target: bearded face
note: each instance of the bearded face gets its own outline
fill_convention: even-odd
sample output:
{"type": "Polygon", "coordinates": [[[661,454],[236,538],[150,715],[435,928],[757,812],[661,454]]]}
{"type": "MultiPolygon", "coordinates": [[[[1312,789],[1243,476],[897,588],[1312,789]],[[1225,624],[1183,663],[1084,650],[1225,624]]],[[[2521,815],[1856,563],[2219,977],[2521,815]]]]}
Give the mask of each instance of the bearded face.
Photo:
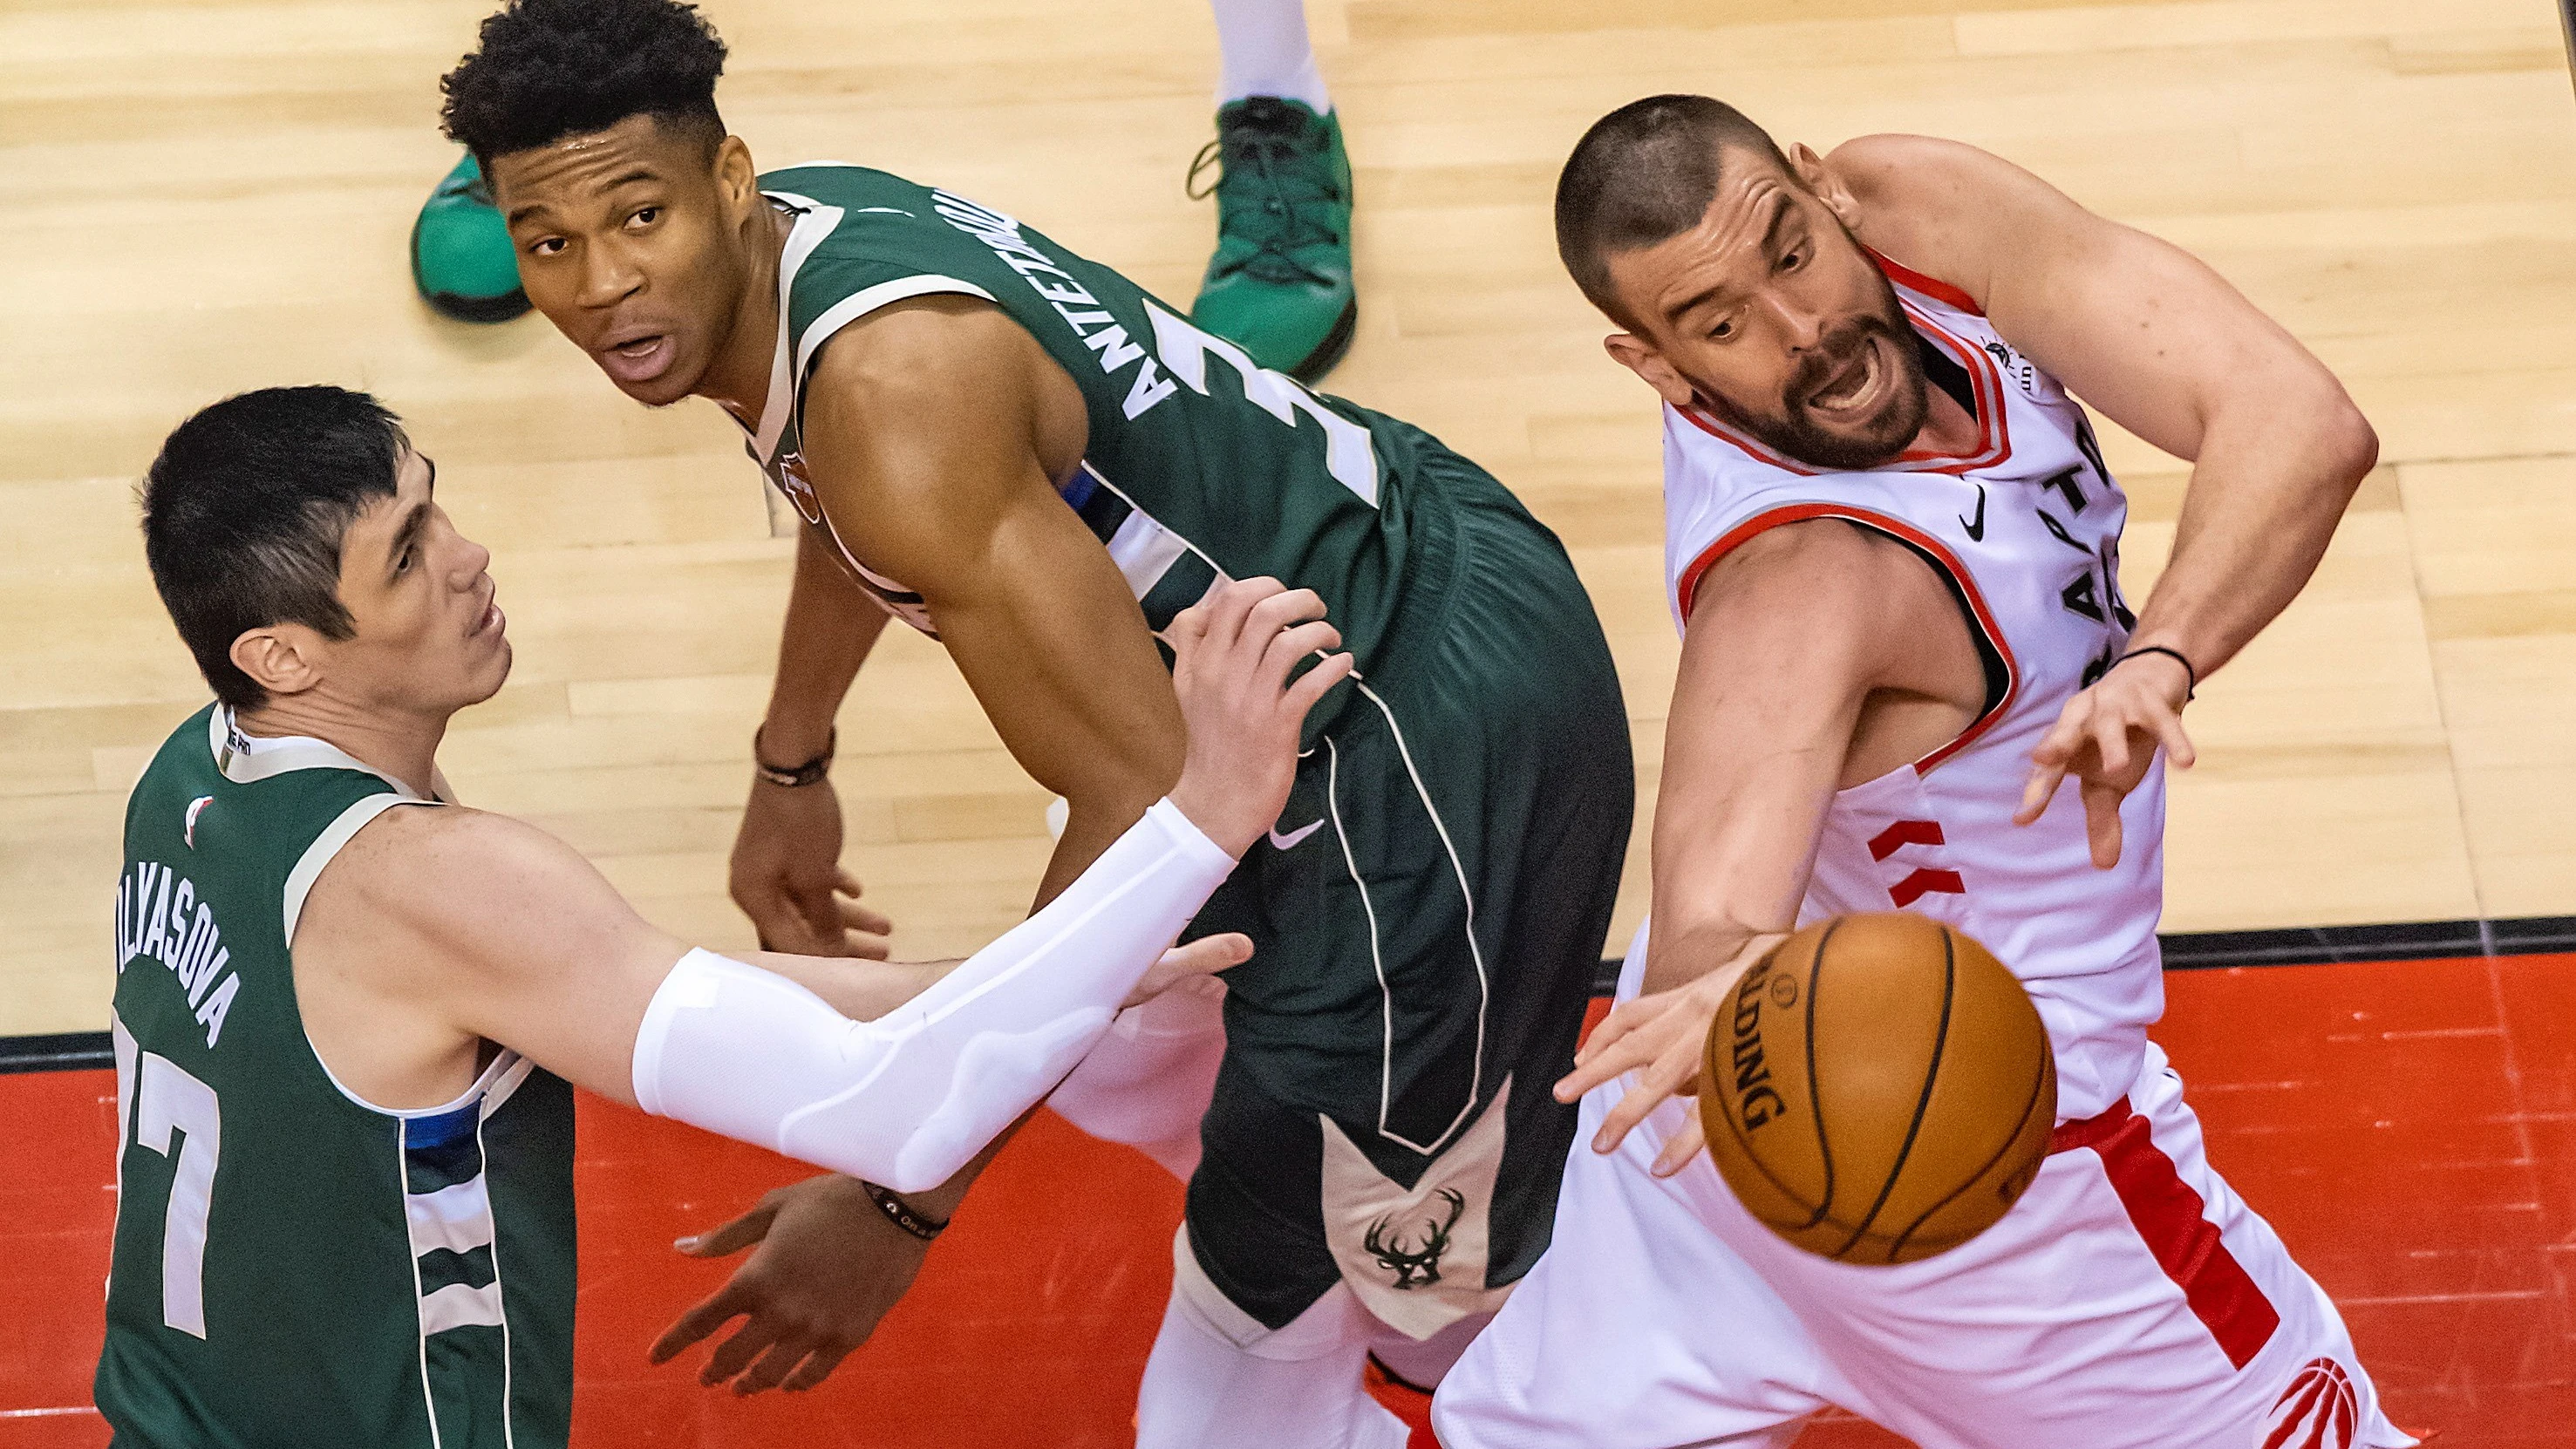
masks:
{"type": "Polygon", "coordinates": [[[1928,409],[1927,382],[1917,341],[1885,279],[1872,268],[1883,305],[1868,312],[1836,318],[1819,336],[1814,348],[1793,354],[1786,378],[1774,394],[1757,402],[1718,391],[1727,384],[1715,378],[1691,378],[1704,408],[1780,454],[1826,471],[1862,471],[1891,462],[1923,428],[1928,409]]]}
{"type": "Polygon", "coordinates": [[[1917,342],[1890,282],[1832,209],[1798,177],[1765,159],[1728,153],[1731,161],[1700,224],[1663,241],[1609,258],[1609,271],[1634,331],[1611,340],[1611,351],[1676,403],[1689,401],[1788,458],[1828,471],[1860,471],[1891,463],[1923,429],[1928,412],[1927,382],[1917,342]]]}

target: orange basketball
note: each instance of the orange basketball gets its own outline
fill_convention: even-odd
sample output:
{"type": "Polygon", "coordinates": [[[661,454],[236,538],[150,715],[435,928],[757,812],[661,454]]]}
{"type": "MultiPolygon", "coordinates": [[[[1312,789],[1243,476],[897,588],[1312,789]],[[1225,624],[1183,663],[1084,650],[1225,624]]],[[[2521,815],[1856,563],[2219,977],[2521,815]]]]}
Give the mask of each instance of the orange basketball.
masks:
{"type": "Polygon", "coordinates": [[[1796,1246],[1844,1262],[1883,1264],[1917,1260],[1965,1242],[2001,1219],[2034,1178],[2048,1149],[2057,1096],[2052,1051],[2041,1020],[2019,981],[1979,943],[1925,916],[1885,913],[1842,917],[1801,929],[1753,966],[1737,984],[1709,1036],[1700,1106],[1710,1153],[1725,1180],[1756,1218],[1796,1246]]]}

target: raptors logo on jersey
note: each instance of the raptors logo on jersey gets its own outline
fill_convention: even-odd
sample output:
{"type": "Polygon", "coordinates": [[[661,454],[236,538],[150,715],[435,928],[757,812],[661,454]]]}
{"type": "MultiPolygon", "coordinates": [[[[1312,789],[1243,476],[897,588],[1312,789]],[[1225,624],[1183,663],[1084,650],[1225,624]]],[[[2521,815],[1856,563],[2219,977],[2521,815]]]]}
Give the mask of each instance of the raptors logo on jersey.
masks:
{"type": "Polygon", "coordinates": [[[2062,1115],[2085,1118],[2115,1102],[2136,1076],[2148,1024],[2162,1011],[2155,929],[2161,901],[2161,772],[2153,772],[2124,805],[2130,847],[2107,881],[2093,870],[2073,788],[2032,828],[2012,825],[2032,748],[2072,696],[2117,659],[2135,620],[2118,587],[2118,558],[2127,502],[2101,460],[2081,406],[1994,332],[1965,293],[1881,259],[1921,343],[1928,378],[1975,414],[1976,444],[1961,457],[1913,451],[1872,472],[1821,472],[1777,453],[1699,409],[1665,409],[1667,576],[1676,621],[1686,621],[1700,580],[1725,554],[1766,529],[1814,518],[1839,518],[1905,542],[1950,584],[1987,668],[1986,707],[1961,736],[1908,767],[1839,793],[1828,815],[1801,921],[1895,907],[1947,919],[1991,946],[2023,979],[2050,1028],[2060,1064],[2062,1115]]]}
{"type": "Polygon", "coordinates": [[[2319,1357],[2305,1366],[2277,1402],[2262,1449],[2350,1449],[2361,1414],[2351,1373],[2332,1358],[2319,1357]]]}

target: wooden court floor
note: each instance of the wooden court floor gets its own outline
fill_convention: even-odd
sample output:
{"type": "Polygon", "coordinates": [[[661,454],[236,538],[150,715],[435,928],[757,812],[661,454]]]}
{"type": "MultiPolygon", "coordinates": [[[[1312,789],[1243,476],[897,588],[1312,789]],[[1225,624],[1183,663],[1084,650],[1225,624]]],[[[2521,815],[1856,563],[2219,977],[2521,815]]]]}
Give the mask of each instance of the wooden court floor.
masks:
{"type": "MultiPolygon", "coordinates": [[[[2207,0],[2127,5],[1977,0],[1311,0],[1310,17],[1358,166],[1361,335],[1330,387],[1424,425],[1490,467],[1567,537],[1617,648],[1649,793],[1676,646],[1658,586],[1657,428],[1649,394],[1599,353],[1602,330],[1553,262],[1545,209],[1554,169],[1580,128],[1614,104],[1661,89],[1707,90],[1818,146],[1891,128],[1964,137],[2035,167],[2088,204],[2197,249],[2337,367],[2383,435],[2385,456],[2306,598],[2207,690],[2190,717],[2206,758],[2173,792],[2170,929],[2576,913],[2576,249],[2576,107],[2549,0],[2207,0]]],[[[0,0],[0,678],[0,1034],[104,1025],[106,914],[124,790],[151,749],[205,694],[147,587],[129,490],[163,432],[195,405],[257,384],[325,380],[374,388],[407,417],[464,529],[492,546],[519,653],[512,685],[457,724],[445,763],[468,800],[533,817],[589,853],[659,921],[716,946],[748,941],[721,883],[788,567],[732,428],[699,403],[651,414],[627,402],[538,318],[482,329],[437,320],[409,294],[403,244],[416,205],[453,156],[433,130],[436,76],[466,47],[485,0],[0,0]]],[[[1199,0],[880,0],[832,6],[709,0],[736,57],[719,101],[766,165],[835,156],[929,178],[1022,216],[1175,299],[1190,296],[1214,223],[1180,186],[1209,122],[1213,27],[1199,0]]],[[[1039,791],[1010,766],[945,658],[893,630],[841,720],[851,860],[914,954],[967,950],[1018,916],[1046,851],[1039,791]]],[[[2138,499],[2127,554],[2133,598],[2152,583],[2185,477],[2180,465],[2109,428],[2110,459],[2138,499]]],[[[1634,868],[1618,938],[1642,906],[1634,868]]]]}

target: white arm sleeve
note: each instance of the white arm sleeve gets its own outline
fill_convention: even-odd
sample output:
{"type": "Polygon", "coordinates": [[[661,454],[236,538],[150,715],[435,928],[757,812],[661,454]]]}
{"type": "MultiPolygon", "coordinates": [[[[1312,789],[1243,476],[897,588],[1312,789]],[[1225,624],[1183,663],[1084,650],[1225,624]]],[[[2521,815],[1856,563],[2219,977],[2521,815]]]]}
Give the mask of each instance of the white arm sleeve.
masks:
{"type": "Polygon", "coordinates": [[[906,1004],[874,1022],[851,1021],[809,990],[782,976],[699,949],[674,966],[647,1008],[633,1051],[633,1088],[642,1109],[909,1193],[944,1183],[1059,1082],[1106,1029],[1123,1000],[1236,864],[1166,799],[1157,803],[1054,901],[906,1004]]]}

